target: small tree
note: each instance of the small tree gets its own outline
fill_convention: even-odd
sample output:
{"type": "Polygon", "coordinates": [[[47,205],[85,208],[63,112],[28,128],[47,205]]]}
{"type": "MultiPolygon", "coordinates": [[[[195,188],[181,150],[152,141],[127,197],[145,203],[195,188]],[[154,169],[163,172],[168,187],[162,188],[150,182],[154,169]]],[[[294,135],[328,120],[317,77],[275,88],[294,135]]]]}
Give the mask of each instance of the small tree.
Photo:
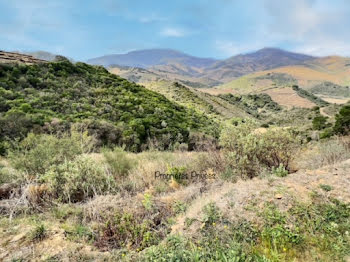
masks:
{"type": "Polygon", "coordinates": [[[341,108],[339,112],[336,116],[336,122],[334,128],[334,132],[338,134],[344,134],[342,135],[349,134],[350,130],[350,105],[346,105],[341,108]]]}
{"type": "Polygon", "coordinates": [[[324,116],[318,115],[320,116],[316,116],[313,120],[312,123],[314,131],[315,130],[322,130],[328,126],[327,120],[328,118],[324,116]]]}
{"type": "Polygon", "coordinates": [[[227,160],[232,169],[236,170],[240,176],[251,178],[257,176],[264,169],[268,169],[277,168],[283,166],[286,170],[290,170],[290,162],[298,144],[296,136],[288,130],[279,128],[270,128],[266,130],[261,130],[257,129],[257,123],[248,120],[244,123],[239,124],[236,126],[227,126],[222,132],[220,139],[221,146],[223,147],[225,154],[227,160]]]}

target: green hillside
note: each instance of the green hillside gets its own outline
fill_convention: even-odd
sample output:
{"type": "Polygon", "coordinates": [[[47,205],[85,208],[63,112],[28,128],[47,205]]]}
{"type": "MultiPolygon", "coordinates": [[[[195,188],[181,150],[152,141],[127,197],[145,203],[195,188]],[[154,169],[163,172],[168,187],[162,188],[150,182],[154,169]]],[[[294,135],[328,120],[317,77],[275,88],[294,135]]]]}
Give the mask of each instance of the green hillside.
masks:
{"type": "Polygon", "coordinates": [[[29,131],[43,132],[48,130],[56,132],[69,127],[71,123],[84,122],[92,132],[100,138],[102,144],[113,144],[124,145],[130,150],[137,151],[147,144],[149,139],[168,140],[172,143],[179,142],[187,142],[190,131],[199,129],[213,135],[217,135],[212,129],[212,121],[202,114],[198,114],[194,110],[190,110],[168,100],[164,96],[146,89],[110,73],[102,67],[95,67],[82,63],[73,64],[67,60],[45,64],[30,65],[0,65],[0,134],[2,142],[8,137],[12,138],[25,136],[29,131]]]}
{"type": "Polygon", "coordinates": [[[251,115],[255,117],[260,119],[264,118],[269,115],[278,113],[282,110],[281,106],[272,100],[270,96],[266,94],[241,95],[223,94],[218,96],[219,97],[240,108],[251,115]]]}
{"type": "Polygon", "coordinates": [[[250,117],[249,114],[242,109],[234,105],[219,97],[205,93],[190,87],[187,87],[177,82],[172,82],[163,80],[165,81],[159,81],[143,84],[149,89],[155,91],[167,97],[167,98],[192,110],[196,110],[198,112],[208,114],[216,118],[225,119],[235,117],[250,117]]]}

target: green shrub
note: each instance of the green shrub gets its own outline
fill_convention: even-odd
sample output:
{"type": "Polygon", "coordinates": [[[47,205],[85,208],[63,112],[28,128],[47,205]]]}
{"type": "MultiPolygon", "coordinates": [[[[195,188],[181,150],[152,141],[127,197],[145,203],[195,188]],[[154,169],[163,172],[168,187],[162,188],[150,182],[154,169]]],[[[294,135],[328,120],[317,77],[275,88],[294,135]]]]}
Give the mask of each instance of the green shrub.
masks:
{"type": "Polygon", "coordinates": [[[114,150],[104,150],[103,153],[104,158],[108,166],[108,168],[110,172],[113,176],[117,178],[126,177],[128,174],[136,164],[134,160],[128,156],[128,155],[122,148],[116,147],[115,146],[114,150]]]}
{"type": "Polygon", "coordinates": [[[208,205],[204,206],[203,210],[203,214],[204,214],[202,222],[207,226],[213,225],[214,224],[219,221],[222,217],[222,215],[220,209],[214,204],[216,203],[209,203],[208,205]]]}
{"type": "Polygon", "coordinates": [[[263,244],[267,247],[270,253],[274,252],[283,253],[283,251],[303,242],[303,237],[301,233],[298,228],[289,228],[287,224],[287,218],[286,214],[282,213],[274,206],[268,206],[261,214],[264,219],[264,225],[261,234],[263,240],[263,244]]]}
{"type": "Polygon", "coordinates": [[[251,178],[258,175],[264,168],[272,169],[283,165],[287,171],[289,170],[292,157],[298,145],[297,137],[290,131],[285,129],[267,129],[266,132],[258,132],[256,123],[249,120],[236,126],[228,126],[221,132],[220,142],[223,147],[229,165],[238,173],[243,177],[251,178]]]}
{"type": "Polygon", "coordinates": [[[61,164],[51,167],[49,171],[42,177],[42,181],[48,185],[52,194],[62,201],[65,202],[74,202],[81,201],[98,194],[107,194],[113,192],[116,188],[116,181],[101,165],[97,164],[94,160],[87,156],[81,155],[70,161],[65,161],[61,164]]]}
{"type": "Polygon", "coordinates": [[[108,146],[125,145],[126,150],[135,151],[140,151],[147,148],[147,143],[150,139],[163,140],[159,149],[166,150],[171,146],[166,138],[169,137],[171,142],[188,143],[189,131],[200,130],[217,137],[218,133],[214,120],[203,114],[199,113],[195,110],[186,108],[168,100],[165,96],[128,81],[108,72],[105,68],[81,63],[74,64],[65,60],[60,60],[55,62],[33,65],[0,65],[0,141],[10,138],[24,139],[28,132],[42,131],[46,132],[47,123],[49,123],[54,119],[58,119],[68,124],[88,122],[90,134],[97,134],[102,146],[108,146]]]}
{"type": "Polygon", "coordinates": [[[321,184],[320,187],[321,189],[327,192],[331,191],[333,189],[332,186],[325,184],[321,184]]]}
{"type": "Polygon", "coordinates": [[[144,207],[147,211],[151,211],[153,207],[154,203],[153,205],[153,198],[151,194],[147,193],[145,194],[144,195],[144,200],[143,198],[142,203],[144,207]]]}
{"type": "Polygon", "coordinates": [[[53,166],[59,165],[66,161],[73,160],[76,156],[90,151],[93,144],[93,139],[86,134],[88,133],[79,133],[73,130],[70,135],[66,134],[61,137],[50,135],[38,135],[31,133],[22,141],[21,141],[16,149],[9,152],[9,159],[13,167],[22,172],[26,179],[38,179],[48,171],[53,166]]]}
{"type": "Polygon", "coordinates": [[[161,230],[157,230],[157,226],[154,221],[148,219],[144,219],[140,218],[133,214],[125,212],[117,212],[112,218],[108,219],[106,223],[100,227],[96,240],[97,247],[105,249],[108,248],[131,248],[141,250],[145,248],[158,243],[160,239],[164,237],[164,232],[161,230]]]}
{"type": "Polygon", "coordinates": [[[339,112],[336,116],[336,122],[334,126],[334,132],[337,134],[341,134],[346,135],[344,134],[349,134],[350,130],[350,105],[346,105],[342,107],[339,112]]]}
{"type": "Polygon", "coordinates": [[[327,127],[328,126],[327,121],[328,118],[324,116],[318,115],[320,116],[316,116],[313,120],[312,123],[314,131],[315,130],[321,130],[327,127]]]}
{"type": "Polygon", "coordinates": [[[299,96],[305,98],[314,103],[318,106],[323,107],[329,105],[329,103],[311,93],[307,91],[304,89],[298,87],[300,86],[294,85],[292,87],[294,91],[296,91],[299,96]]]}
{"type": "Polygon", "coordinates": [[[47,229],[44,224],[40,224],[36,226],[35,227],[30,233],[30,240],[35,241],[40,241],[46,238],[47,236],[47,229]]]}
{"type": "Polygon", "coordinates": [[[288,172],[283,165],[284,164],[280,164],[277,168],[273,167],[272,168],[271,173],[272,171],[272,174],[279,177],[283,177],[287,176],[289,172],[288,172]]]}
{"type": "Polygon", "coordinates": [[[332,137],[334,133],[332,128],[328,128],[324,129],[320,134],[319,137],[320,139],[324,139],[332,137]]]}

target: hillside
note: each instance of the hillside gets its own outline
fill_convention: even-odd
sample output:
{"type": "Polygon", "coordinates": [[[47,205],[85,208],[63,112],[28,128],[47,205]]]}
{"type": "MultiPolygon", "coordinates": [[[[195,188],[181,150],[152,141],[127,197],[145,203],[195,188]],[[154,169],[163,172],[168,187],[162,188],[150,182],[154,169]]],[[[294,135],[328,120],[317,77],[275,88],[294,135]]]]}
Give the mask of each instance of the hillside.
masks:
{"type": "MultiPolygon", "coordinates": [[[[224,93],[228,92],[241,93],[258,93],[265,92],[272,96],[281,89],[288,90],[291,86],[296,85],[314,94],[331,103],[345,103],[350,96],[349,86],[350,74],[350,59],[341,57],[326,57],[306,61],[301,65],[286,66],[249,74],[217,87],[214,91],[224,93]]],[[[301,104],[292,97],[288,104],[295,102],[296,106],[301,104]]],[[[286,95],[283,99],[287,99],[291,96],[286,95]]],[[[275,96],[281,96],[277,94],[275,96]]]]}
{"type": "Polygon", "coordinates": [[[283,66],[293,65],[300,64],[308,60],[313,59],[313,57],[301,54],[294,53],[274,48],[265,48],[252,53],[251,53],[234,56],[230,58],[216,63],[211,67],[206,69],[205,74],[209,77],[225,82],[232,79],[251,73],[283,66]]]}
{"type": "Polygon", "coordinates": [[[251,117],[249,114],[240,108],[227,102],[219,97],[210,95],[202,92],[190,87],[185,86],[175,82],[163,81],[153,82],[144,84],[145,87],[149,89],[159,93],[165,96],[170,100],[182,105],[190,109],[196,110],[203,113],[217,117],[220,119],[228,119],[234,117],[251,117]]]}
{"type": "MultiPolygon", "coordinates": [[[[110,73],[102,67],[95,67],[80,63],[73,64],[66,59],[59,62],[33,65],[14,64],[10,65],[0,65],[0,118],[1,142],[8,137],[15,138],[21,136],[34,129],[43,131],[65,129],[71,124],[83,121],[99,138],[103,144],[125,145],[128,149],[136,151],[140,150],[141,146],[145,147],[150,139],[162,140],[168,135],[173,142],[186,142],[189,138],[189,131],[201,129],[213,134],[212,123],[205,115],[200,115],[177,104],[170,101],[160,94],[148,90],[110,73]],[[14,124],[19,126],[16,128],[12,128],[14,124]]],[[[172,146],[168,143],[166,147],[172,146]]]]}
{"type": "Polygon", "coordinates": [[[183,74],[179,74],[179,73],[169,69],[173,65],[167,65],[167,70],[160,69],[161,66],[157,66],[158,70],[153,67],[146,69],[141,68],[137,67],[119,66],[113,65],[108,70],[112,73],[120,76],[130,81],[141,84],[145,83],[149,83],[157,81],[161,81],[163,80],[175,82],[180,82],[183,84],[196,88],[206,88],[217,85],[222,83],[211,79],[203,78],[199,78],[183,74]]]}

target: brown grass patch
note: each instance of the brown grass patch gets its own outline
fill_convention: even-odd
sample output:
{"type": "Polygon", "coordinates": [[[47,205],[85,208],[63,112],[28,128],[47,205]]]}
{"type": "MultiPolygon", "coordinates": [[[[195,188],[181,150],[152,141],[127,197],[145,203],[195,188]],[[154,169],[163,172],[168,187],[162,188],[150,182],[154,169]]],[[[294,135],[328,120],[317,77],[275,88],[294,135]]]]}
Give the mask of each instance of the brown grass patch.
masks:
{"type": "Polygon", "coordinates": [[[270,89],[264,92],[265,93],[271,96],[272,99],[279,104],[288,108],[289,109],[293,107],[310,108],[311,108],[315,106],[315,104],[308,100],[299,96],[292,88],[288,87],[284,88],[272,89],[270,89]]]}

